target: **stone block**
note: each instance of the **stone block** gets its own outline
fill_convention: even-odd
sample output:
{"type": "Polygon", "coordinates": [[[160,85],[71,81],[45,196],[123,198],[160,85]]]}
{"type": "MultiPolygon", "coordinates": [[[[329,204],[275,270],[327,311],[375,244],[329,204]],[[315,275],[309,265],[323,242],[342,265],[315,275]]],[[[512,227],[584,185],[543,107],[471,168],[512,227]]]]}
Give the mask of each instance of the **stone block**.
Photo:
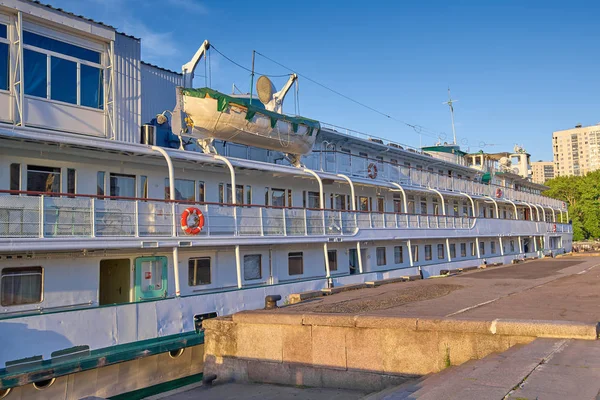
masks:
{"type": "Polygon", "coordinates": [[[323,292],[320,290],[316,290],[314,291],[310,291],[299,293],[289,294],[288,299],[290,304],[296,304],[306,300],[315,298],[323,296],[323,292]]]}
{"type": "Polygon", "coordinates": [[[241,358],[281,362],[282,360],[282,325],[250,324],[239,324],[237,327],[237,351],[233,356],[241,358]]]}
{"type": "Polygon", "coordinates": [[[285,385],[290,385],[293,380],[291,370],[291,366],[288,364],[277,363],[260,360],[248,360],[247,368],[248,374],[248,380],[251,382],[267,383],[285,385]]]}
{"type": "Polygon", "coordinates": [[[468,361],[477,357],[476,340],[475,335],[471,333],[447,332],[438,332],[438,367],[440,371],[451,365],[460,365],[468,361]]]}
{"type": "Polygon", "coordinates": [[[303,316],[301,313],[287,312],[278,312],[263,310],[257,310],[255,311],[245,311],[234,314],[232,317],[234,323],[247,324],[259,324],[282,325],[302,325],[303,320],[303,316]]]}
{"type": "Polygon", "coordinates": [[[419,332],[407,331],[396,329],[381,329],[381,341],[384,370],[383,373],[394,374],[417,374],[422,375],[439,371],[438,362],[438,332],[419,332]]]}
{"type": "Polygon", "coordinates": [[[219,356],[235,356],[237,353],[237,325],[231,320],[209,319],[203,322],[205,339],[205,354],[219,356]]]}
{"type": "Polygon", "coordinates": [[[495,325],[495,332],[500,335],[544,337],[549,338],[564,338],[597,340],[597,324],[593,323],[588,323],[568,321],[521,320],[504,319],[497,319],[495,325]]]}
{"type": "Polygon", "coordinates": [[[290,382],[290,385],[300,386],[315,387],[323,387],[322,374],[323,368],[316,368],[311,365],[310,366],[300,365],[294,365],[292,369],[291,374],[292,382],[290,382]]]}
{"type": "Polygon", "coordinates": [[[232,381],[243,382],[248,382],[248,361],[230,357],[220,357],[210,356],[205,358],[204,369],[203,373],[206,376],[213,374],[217,375],[217,380],[220,382],[232,381]]]}
{"type": "Polygon", "coordinates": [[[352,315],[331,313],[307,313],[303,315],[303,325],[324,326],[351,327],[355,327],[355,322],[356,316],[352,315]]]}
{"type": "Polygon", "coordinates": [[[355,324],[356,328],[375,328],[379,329],[388,328],[395,328],[404,330],[417,331],[417,318],[384,316],[376,315],[370,315],[360,315],[356,317],[355,324]]]}
{"type": "Polygon", "coordinates": [[[310,364],[312,363],[312,326],[282,326],[282,358],[283,362],[310,364]]]}
{"type": "Polygon", "coordinates": [[[346,335],[352,328],[348,328],[327,326],[312,326],[312,362],[315,367],[325,367],[347,369],[346,346],[346,335]]]}
{"type": "Polygon", "coordinates": [[[444,319],[418,319],[417,324],[417,331],[429,331],[452,332],[479,333],[490,334],[490,331],[492,323],[491,321],[443,318],[444,319]]]}
{"type": "Polygon", "coordinates": [[[377,329],[367,329],[355,328],[348,331],[346,335],[346,346],[347,370],[356,370],[382,372],[384,369],[381,343],[380,345],[381,330],[377,329]]]}

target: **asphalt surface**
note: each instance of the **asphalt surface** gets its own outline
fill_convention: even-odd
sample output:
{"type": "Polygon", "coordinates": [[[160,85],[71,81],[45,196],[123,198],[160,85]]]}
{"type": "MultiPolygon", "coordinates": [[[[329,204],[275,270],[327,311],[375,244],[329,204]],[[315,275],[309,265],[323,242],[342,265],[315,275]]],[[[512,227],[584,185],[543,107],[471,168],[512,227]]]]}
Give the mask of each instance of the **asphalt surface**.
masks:
{"type": "Polygon", "coordinates": [[[281,308],[280,312],[318,312],[368,314],[419,317],[446,317],[455,316],[490,319],[501,318],[560,320],[587,322],[600,322],[600,290],[600,259],[596,257],[574,257],[568,258],[535,260],[515,265],[505,265],[443,278],[398,283],[340,293],[281,308]]]}

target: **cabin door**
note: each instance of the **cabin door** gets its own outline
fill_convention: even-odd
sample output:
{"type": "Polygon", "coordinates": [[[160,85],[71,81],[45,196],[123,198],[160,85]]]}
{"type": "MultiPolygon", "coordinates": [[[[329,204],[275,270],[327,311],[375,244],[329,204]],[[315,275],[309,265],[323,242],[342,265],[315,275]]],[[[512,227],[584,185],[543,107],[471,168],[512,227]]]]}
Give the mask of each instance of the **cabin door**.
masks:
{"type": "Polygon", "coordinates": [[[130,301],[130,259],[109,259],[100,261],[99,301],[99,305],[116,304],[126,303],[130,301]]]}
{"type": "Polygon", "coordinates": [[[135,301],[139,301],[157,299],[166,297],[167,293],[167,257],[156,256],[154,257],[140,257],[135,259],[135,301]]]}

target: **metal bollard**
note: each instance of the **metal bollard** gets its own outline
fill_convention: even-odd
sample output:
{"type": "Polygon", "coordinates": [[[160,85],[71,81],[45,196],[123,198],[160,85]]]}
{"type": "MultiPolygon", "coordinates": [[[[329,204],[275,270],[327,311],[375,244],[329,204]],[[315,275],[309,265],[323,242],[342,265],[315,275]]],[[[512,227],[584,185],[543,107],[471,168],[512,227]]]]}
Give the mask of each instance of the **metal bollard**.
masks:
{"type": "Polygon", "coordinates": [[[281,296],[279,295],[269,295],[265,297],[265,309],[274,309],[278,307],[277,304],[278,301],[281,300],[281,296]]]}

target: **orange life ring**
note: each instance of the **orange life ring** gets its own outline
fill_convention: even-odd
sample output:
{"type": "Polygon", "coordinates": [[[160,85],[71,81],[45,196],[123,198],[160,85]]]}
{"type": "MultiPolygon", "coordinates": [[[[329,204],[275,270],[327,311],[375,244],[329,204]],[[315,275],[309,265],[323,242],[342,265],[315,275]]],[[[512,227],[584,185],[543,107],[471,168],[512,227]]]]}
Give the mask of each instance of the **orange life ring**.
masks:
{"type": "Polygon", "coordinates": [[[502,190],[499,188],[497,188],[496,192],[496,196],[497,198],[501,198],[503,193],[502,194],[502,190]]]}
{"type": "Polygon", "coordinates": [[[183,231],[187,234],[192,235],[196,235],[200,233],[204,225],[204,217],[201,211],[197,208],[193,207],[189,207],[182,213],[181,218],[181,227],[183,231]],[[190,217],[192,217],[193,222],[190,225],[190,217]]]}
{"type": "Polygon", "coordinates": [[[368,177],[372,179],[374,179],[377,177],[378,169],[376,164],[372,163],[370,163],[368,167],[368,177]]]}

